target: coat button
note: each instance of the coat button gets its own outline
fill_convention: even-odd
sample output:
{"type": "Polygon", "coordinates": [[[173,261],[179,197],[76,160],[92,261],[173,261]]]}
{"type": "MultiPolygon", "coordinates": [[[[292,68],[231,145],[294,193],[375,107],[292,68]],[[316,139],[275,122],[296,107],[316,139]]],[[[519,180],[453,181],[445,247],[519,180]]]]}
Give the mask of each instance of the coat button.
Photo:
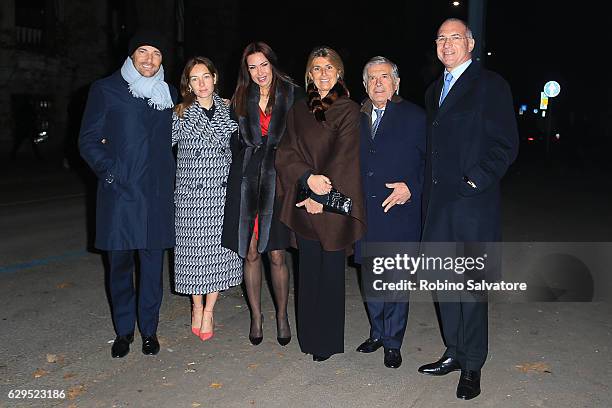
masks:
{"type": "Polygon", "coordinates": [[[201,189],[203,188],[203,184],[202,183],[198,183],[196,186],[197,189],[201,189]]]}
{"type": "Polygon", "coordinates": [[[439,155],[438,151],[436,150],[432,152],[432,156],[435,158],[437,158],[439,155]]]}
{"type": "Polygon", "coordinates": [[[367,173],[367,177],[368,176],[370,177],[374,175],[374,172],[370,171],[367,173]]]}
{"type": "Polygon", "coordinates": [[[436,120],[434,120],[432,124],[433,127],[437,127],[438,125],[438,121],[436,120]]]}
{"type": "Polygon", "coordinates": [[[371,195],[371,198],[375,198],[378,196],[375,195],[371,195]]]}
{"type": "Polygon", "coordinates": [[[195,154],[195,156],[200,156],[201,154],[201,152],[200,151],[196,151],[195,154]]]}
{"type": "Polygon", "coordinates": [[[433,184],[437,184],[438,182],[438,180],[434,178],[435,179],[432,179],[433,184]]]}
{"type": "Polygon", "coordinates": [[[227,187],[227,181],[226,183],[225,181],[221,183],[222,188],[223,187],[227,187]]]}
{"type": "Polygon", "coordinates": [[[376,152],[376,150],[375,149],[371,149],[368,151],[372,154],[375,154],[376,152]]]}

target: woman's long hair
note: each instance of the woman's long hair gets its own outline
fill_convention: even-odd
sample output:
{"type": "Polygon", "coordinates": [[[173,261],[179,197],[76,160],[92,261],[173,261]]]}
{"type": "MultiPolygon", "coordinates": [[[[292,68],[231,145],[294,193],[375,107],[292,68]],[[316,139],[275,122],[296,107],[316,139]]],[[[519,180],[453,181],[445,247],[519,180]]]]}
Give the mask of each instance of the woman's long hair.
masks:
{"type": "MultiPolygon", "coordinates": [[[[193,92],[190,86],[190,73],[194,66],[201,64],[206,66],[211,74],[216,77],[217,83],[219,80],[218,73],[216,68],[210,59],[205,57],[197,56],[188,60],[181,74],[180,87],[180,93],[182,97],[182,102],[176,105],[174,109],[177,115],[182,118],[185,110],[195,102],[196,96],[193,92]]],[[[215,85],[214,91],[217,92],[216,83],[215,85]]]]}
{"type": "Polygon", "coordinates": [[[248,69],[247,57],[258,52],[263,54],[270,63],[272,74],[272,79],[269,93],[269,97],[265,112],[268,116],[272,111],[275,101],[277,81],[281,81],[290,84],[294,85],[293,80],[287,75],[278,69],[278,64],[276,55],[269,45],[260,41],[250,43],[246,46],[242,54],[236,88],[231,101],[233,108],[237,115],[242,116],[247,116],[247,102],[248,90],[251,83],[257,86],[259,86],[253,82],[248,69]]]}

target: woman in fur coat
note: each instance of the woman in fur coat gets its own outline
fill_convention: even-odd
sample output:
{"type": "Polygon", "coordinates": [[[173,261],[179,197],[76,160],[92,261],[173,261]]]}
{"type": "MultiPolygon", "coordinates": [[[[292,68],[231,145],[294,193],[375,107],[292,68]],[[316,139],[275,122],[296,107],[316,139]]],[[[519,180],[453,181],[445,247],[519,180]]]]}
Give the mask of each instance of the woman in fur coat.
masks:
{"type": "Polygon", "coordinates": [[[228,183],[223,232],[223,245],[245,258],[244,269],[244,278],[251,315],[249,339],[252,344],[259,345],[263,338],[263,316],[260,297],[262,278],[262,253],[268,253],[276,310],[277,341],[282,345],[289,344],[291,334],[287,311],[289,276],[285,260],[285,250],[290,244],[290,230],[278,220],[275,196],[277,180],[275,165],[276,148],[285,131],[287,113],[300,91],[289,77],[278,70],[276,55],[268,45],[262,42],[255,42],[248,45],[243,52],[236,90],[232,99],[232,106],[239,125],[239,136],[232,142],[233,160],[228,183]]]}
{"type": "Polygon", "coordinates": [[[280,220],[295,232],[299,251],[298,338],[302,351],[312,355],[314,361],[324,361],[332,355],[343,352],[344,339],[345,265],[346,256],[352,252],[352,245],[365,233],[365,215],[360,174],[359,153],[360,145],[359,122],[360,108],[355,102],[351,101],[343,81],[344,67],[341,59],[337,52],[327,47],[318,47],[311,52],[306,66],[307,99],[297,102],[288,114],[286,133],[278,149],[276,164],[280,182],[277,194],[281,200],[280,220]],[[324,211],[322,203],[332,187],[354,200],[349,216],[324,211]],[[310,189],[309,198],[297,202],[298,189],[310,189]]]}

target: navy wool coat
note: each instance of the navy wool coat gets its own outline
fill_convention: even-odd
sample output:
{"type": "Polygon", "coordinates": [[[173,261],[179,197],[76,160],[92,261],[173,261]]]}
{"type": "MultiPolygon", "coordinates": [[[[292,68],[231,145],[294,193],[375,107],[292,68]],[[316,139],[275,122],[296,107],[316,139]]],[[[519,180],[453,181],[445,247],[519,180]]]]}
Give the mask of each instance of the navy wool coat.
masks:
{"type": "MultiPolygon", "coordinates": [[[[80,153],[98,177],[95,247],[104,250],[159,249],[173,247],[175,241],[173,192],[174,188],[175,164],[171,142],[172,109],[157,110],[148,105],[148,100],[134,97],[130,94],[127,83],[118,71],[110,76],[97,81],[92,84],[82,122],[79,140],[80,153]]],[[[172,98],[176,101],[176,91],[171,87],[172,98]]]]}
{"type": "MultiPolygon", "coordinates": [[[[425,159],[426,122],[424,109],[395,95],[387,104],[375,138],[371,138],[371,121],[372,103],[368,100],[361,109],[360,122],[360,161],[368,228],[362,241],[377,242],[418,242],[421,234],[421,200],[425,159]],[[404,182],[411,191],[411,200],[402,205],[395,205],[386,214],[381,204],[393,192],[385,183],[404,182]]],[[[355,260],[360,263],[361,249],[358,244],[355,260]]]]}
{"type": "Polygon", "coordinates": [[[438,242],[493,242],[501,240],[500,180],[518,153],[518,134],[511,92],[508,84],[501,76],[483,68],[473,61],[452,87],[442,105],[438,106],[443,83],[442,77],[432,84],[426,92],[427,128],[427,160],[424,190],[424,218],[423,241],[438,242]],[[472,181],[477,188],[472,187],[467,181],[472,181]]]}

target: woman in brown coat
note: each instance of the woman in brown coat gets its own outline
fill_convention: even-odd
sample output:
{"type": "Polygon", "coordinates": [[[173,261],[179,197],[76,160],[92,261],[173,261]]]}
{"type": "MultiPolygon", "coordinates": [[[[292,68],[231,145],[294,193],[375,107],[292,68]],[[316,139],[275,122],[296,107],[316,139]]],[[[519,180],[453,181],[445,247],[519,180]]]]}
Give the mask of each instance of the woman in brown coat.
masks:
{"type": "Polygon", "coordinates": [[[302,351],[313,355],[313,361],[324,361],[332,355],[343,352],[344,320],[344,284],[345,258],[352,250],[352,244],[365,233],[365,217],[359,168],[359,106],[351,100],[343,81],[344,68],[340,56],[327,46],[313,49],[308,59],[306,70],[307,99],[296,102],[288,114],[286,133],[279,145],[276,157],[276,167],[280,180],[276,195],[281,203],[280,220],[295,232],[299,251],[298,320],[298,338],[302,351]],[[342,215],[323,211],[323,207],[317,200],[329,193],[332,186],[353,200],[351,215],[342,215]],[[314,196],[300,202],[296,201],[299,186],[307,187],[314,196]]]}

